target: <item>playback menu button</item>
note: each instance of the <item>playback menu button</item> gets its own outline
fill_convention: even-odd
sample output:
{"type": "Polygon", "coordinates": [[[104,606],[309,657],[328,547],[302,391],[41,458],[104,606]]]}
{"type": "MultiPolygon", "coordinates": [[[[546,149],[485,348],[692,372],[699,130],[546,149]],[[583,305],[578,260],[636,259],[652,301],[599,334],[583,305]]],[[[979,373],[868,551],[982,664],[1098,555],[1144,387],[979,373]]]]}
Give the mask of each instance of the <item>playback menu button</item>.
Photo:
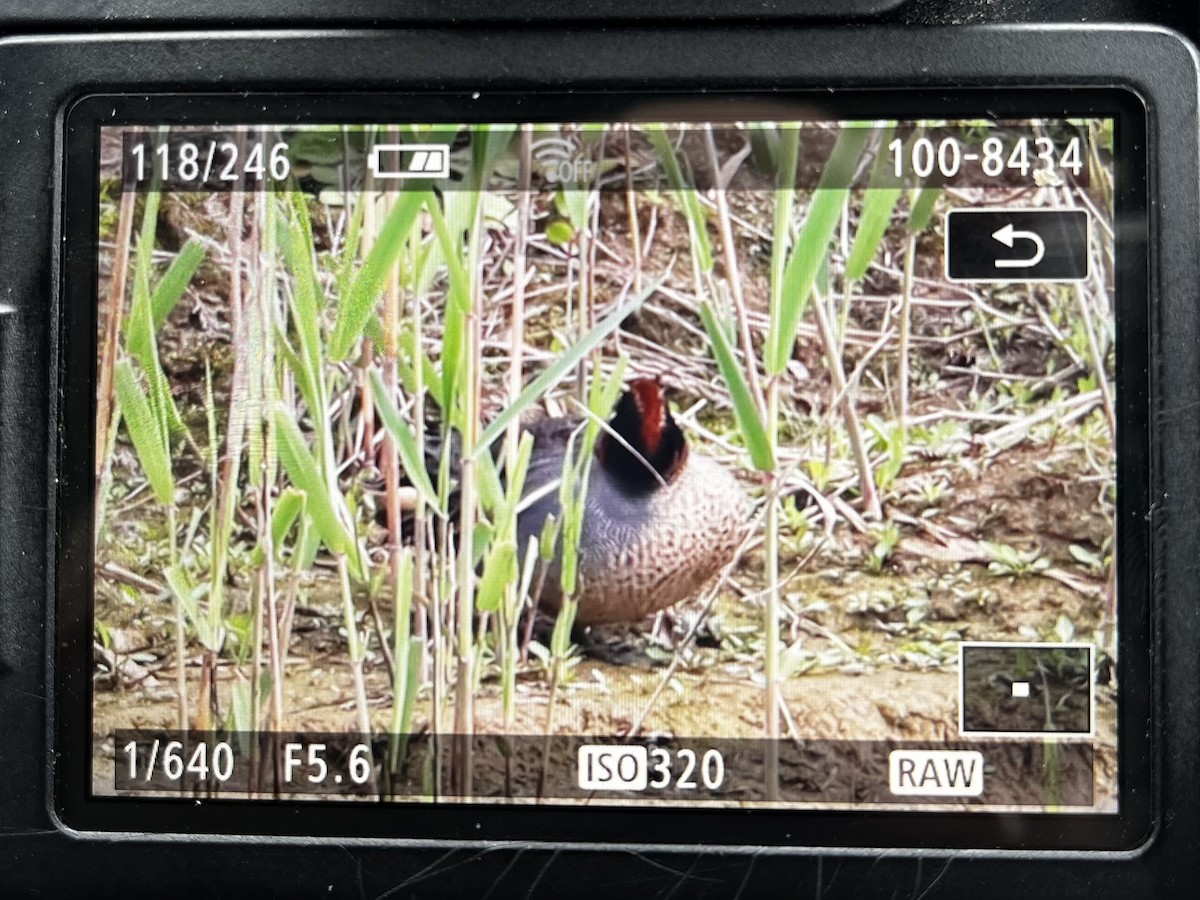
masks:
{"type": "Polygon", "coordinates": [[[1089,213],[1084,210],[1032,209],[957,209],[946,213],[945,242],[946,277],[951,281],[970,282],[1056,282],[1085,280],[1089,273],[1089,213]]]}

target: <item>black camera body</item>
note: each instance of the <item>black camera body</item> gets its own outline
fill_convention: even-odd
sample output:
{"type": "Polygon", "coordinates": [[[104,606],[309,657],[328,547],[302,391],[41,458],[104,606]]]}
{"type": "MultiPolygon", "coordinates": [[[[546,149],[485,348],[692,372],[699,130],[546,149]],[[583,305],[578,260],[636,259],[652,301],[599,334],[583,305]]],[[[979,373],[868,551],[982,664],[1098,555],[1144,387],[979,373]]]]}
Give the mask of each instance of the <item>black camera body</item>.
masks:
{"type": "MultiPolygon", "coordinates": [[[[216,9],[179,30],[45,34],[82,23],[54,5],[26,16],[0,44],[3,154],[0,246],[6,289],[0,296],[0,669],[0,881],[15,896],[152,890],[379,896],[644,891],[706,897],[740,892],[864,896],[1010,895],[1185,896],[1200,885],[1191,849],[1200,837],[1200,790],[1193,761],[1200,752],[1200,661],[1196,653],[1200,486],[1194,459],[1200,435],[1200,87],[1195,48],[1185,36],[1156,26],[992,23],[927,29],[902,22],[958,18],[958,11],[864,3],[803,12],[779,8],[777,21],[737,23],[738,11],[715,2],[694,13],[729,24],[700,25],[593,7],[584,22],[444,25],[444,10],[416,7],[406,21],[375,29],[358,17],[275,30],[279,16],[216,9]],[[1115,467],[1120,630],[1110,661],[1119,770],[1116,811],[1098,815],[1015,808],[979,813],[876,807],[819,811],[670,809],[448,805],[405,810],[379,805],[162,796],[100,798],[94,785],[92,721],[95,413],[100,238],[95,166],[109,124],[149,134],[161,123],[207,126],[414,122],[622,121],[635,108],[734,120],[746,98],[792,103],[819,121],[1113,117],[1118,122],[1111,241],[1115,248],[1115,467]]],[[[529,19],[536,10],[466,10],[467,19],[529,19]]]]}

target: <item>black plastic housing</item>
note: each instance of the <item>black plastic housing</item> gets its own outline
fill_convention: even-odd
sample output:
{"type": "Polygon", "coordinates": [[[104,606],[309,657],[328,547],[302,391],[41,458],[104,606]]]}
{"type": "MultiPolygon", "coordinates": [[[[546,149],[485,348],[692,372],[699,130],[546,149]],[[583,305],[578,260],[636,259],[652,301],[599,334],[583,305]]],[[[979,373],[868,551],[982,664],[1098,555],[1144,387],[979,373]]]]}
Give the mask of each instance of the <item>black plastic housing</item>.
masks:
{"type": "Polygon", "coordinates": [[[1016,889],[1043,896],[1088,888],[1090,896],[1188,895],[1198,879],[1191,851],[1200,835],[1200,797],[1193,761],[1198,753],[1197,606],[1200,495],[1194,458],[1200,419],[1200,206],[1196,59],[1190,43],[1154,29],[992,27],[929,30],[693,29],[347,31],[21,38],[0,40],[0,82],[5,102],[0,117],[0,256],[4,274],[0,305],[0,601],[0,833],[0,852],[25,860],[14,884],[47,890],[77,885],[83,872],[102,894],[140,884],[158,890],[200,873],[192,889],[253,885],[287,896],[322,893],[331,881],[354,890],[354,870],[378,893],[414,877],[430,879],[455,861],[477,860],[437,885],[460,893],[499,880],[513,890],[540,886],[542,866],[562,865],[555,888],[599,874],[611,887],[631,878],[644,850],[662,849],[663,841],[618,855],[557,849],[550,839],[535,853],[424,849],[405,843],[372,849],[370,839],[351,841],[350,864],[340,847],[292,838],[232,838],[152,846],[130,834],[118,842],[74,838],[55,829],[52,780],[57,753],[51,690],[57,653],[86,653],[85,647],[55,647],[56,445],[61,422],[57,388],[64,114],[78,98],[95,93],[409,91],[661,90],[666,91],[850,88],[1124,88],[1138,95],[1147,108],[1151,507],[1156,706],[1144,728],[1156,737],[1155,834],[1132,844],[1139,852],[1103,858],[1075,851],[1066,859],[980,860],[975,850],[960,850],[942,864],[929,861],[823,860],[822,851],[773,863],[700,855],[668,861],[685,887],[692,878],[768,886],[791,893],[826,889],[836,866],[838,889],[869,897],[903,884],[1010,897],[1016,889]]]}

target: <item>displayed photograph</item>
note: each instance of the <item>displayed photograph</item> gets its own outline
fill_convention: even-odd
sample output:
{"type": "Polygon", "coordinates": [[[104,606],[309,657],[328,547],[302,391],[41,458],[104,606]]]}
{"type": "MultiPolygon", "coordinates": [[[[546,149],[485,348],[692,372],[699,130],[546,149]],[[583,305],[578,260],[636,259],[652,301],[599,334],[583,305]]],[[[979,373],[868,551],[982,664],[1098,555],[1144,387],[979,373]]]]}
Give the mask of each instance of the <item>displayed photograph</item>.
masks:
{"type": "Polygon", "coordinates": [[[105,126],[100,141],[95,403],[94,437],[93,794],[448,802],[635,804],[1116,812],[1116,523],[1113,120],[1089,119],[182,127],[105,126]]]}

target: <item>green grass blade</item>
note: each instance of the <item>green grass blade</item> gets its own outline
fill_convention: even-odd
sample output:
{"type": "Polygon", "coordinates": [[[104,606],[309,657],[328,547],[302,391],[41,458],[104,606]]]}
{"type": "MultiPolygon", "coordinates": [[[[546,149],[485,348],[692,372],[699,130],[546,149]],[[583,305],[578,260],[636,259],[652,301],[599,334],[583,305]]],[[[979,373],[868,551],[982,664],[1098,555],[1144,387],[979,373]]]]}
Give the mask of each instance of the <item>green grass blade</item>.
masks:
{"type": "Polygon", "coordinates": [[[172,397],[169,385],[160,365],[152,300],[149,286],[161,193],[153,190],[146,198],[142,224],[136,253],[133,292],[129,315],[125,325],[126,349],[142,370],[149,386],[148,401],[162,433],[183,434],[187,429],[172,397]]]}
{"type": "Polygon", "coordinates": [[[154,333],[151,324],[153,320],[150,310],[150,278],[161,193],[156,188],[145,195],[142,223],[135,252],[133,286],[129,318],[126,323],[126,346],[130,353],[145,368],[152,349],[154,333]]]}
{"type": "Polygon", "coordinates": [[[385,222],[368,254],[361,271],[352,280],[339,306],[335,326],[329,342],[328,354],[330,361],[339,362],[345,360],[360,337],[377,303],[385,280],[418,218],[427,193],[423,191],[403,191],[385,222]]]}
{"type": "MultiPolygon", "coordinates": [[[[354,204],[353,213],[349,215],[341,257],[341,262],[336,271],[337,282],[344,296],[346,288],[350,281],[355,262],[358,256],[366,210],[369,203],[374,202],[374,193],[364,192],[358,196],[358,202],[354,204]]],[[[365,149],[369,152],[375,141],[376,126],[368,126],[364,131],[365,149]]],[[[343,128],[343,134],[338,136],[338,142],[340,146],[345,133],[343,128]]],[[[344,159],[341,153],[343,148],[339,146],[339,160],[344,159]]]]}
{"type": "Polygon", "coordinates": [[[890,162],[884,150],[894,131],[894,126],[884,129],[879,139],[879,147],[872,170],[871,186],[865,191],[861,213],[854,241],[846,266],[846,279],[855,282],[864,276],[870,263],[876,256],[902,190],[901,186],[881,187],[884,183],[896,181],[889,169],[890,162]]]}
{"type": "Polygon", "coordinates": [[[284,360],[295,376],[297,388],[309,409],[314,410],[319,408],[319,398],[317,394],[317,387],[313,384],[310,371],[305,361],[287,342],[287,336],[277,327],[275,332],[277,353],[284,360]]]}
{"type": "MultiPolygon", "coordinates": [[[[595,458],[594,449],[603,422],[611,413],[612,408],[621,392],[626,356],[622,358],[605,383],[600,373],[594,373],[588,394],[588,415],[586,428],[571,433],[564,456],[559,494],[562,517],[562,536],[560,574],[560,585],[565,597],[572,598],[577,589],[581,542],[588,497],[591,469],[595,458]]],[[[556,620],[555,656],[564,656],[569,648],[570,625],[574,615],[575,603],[568,599],[556,620]],[[559,633],[560,624],[566,621],[566,631],[559,633]]]]}
{"type": "Polygon", "coordinates": [[[600,427],[599,422],[608,419],[624,389],[624,379],[630,360],[628,354],[622,354],[617,360],[612,373],[608,380],[603,382],[598,378],[594,378],[589,393],[588,408],[592,415],[588,424],[589,439],[594,441],[598,436],[600,427]]]}
{"type": "Polygon", "coordinates": [[[272,516],[271,530],[272,534],[272,545],[278,551],[304,509],[306,498],[303,492],[290,488],[283,491],[276,503],[272,516]]]}
{"type": "Polygon", "coordinates": [[[321,543],[321,539],[315,528],[310,528],[302,519],[301,535],[295,546],[294,569],[302,571],[311,569],[314,564],[321,543]]]}
{"type": "Polygon", "coordinates": [[[772,322],[769,346],[768,374],[777,375],[783,372],[789,359],[797,327],[809,300],[818,271],[827,253],[849,192],[849,186],[871,130],[863,127],[846,127],[839,134],[812,199],[807,216],[784,271],[778,320],[772,322]]]}
{"type": "Polygon", "coordinates": [[[475,132],[472,144],[472,163],[471,182],[474,188],[471,193],[476,204],[481,201],[481,192],[485,188],[497,161],[505,152],[511,143],[518,127],[510,124],[480,126],[475,132]]]}
{"type": "Polygon", "coordinates": [[[764,423],[761,419],[743,370],[739,364],[732,344],[724,328],[718,320],[710,303],[706,302],[700,306],[701,318],[711,341],[715,359],[730,392],[736,418],[744,441],[753,463],[761,471],[771,471],[776,468],[770,440],[764,423]]]}
{"type": "Polygon", "coordinates": [[[476,596],[476,609],[485,612],[494,612],[499,609],[507,585],[515,583],[518,577],[516,542],[510,539],[495,541],[491,544],[479,583],[476,596]]]}
{"type": "Polygon", "coordinates": [[[513,520],[504,524],[515,526],[515,513],[522,497],[529,464],[531,460],[534,443],[534,437],[528,432],[523,432],[519,440],[515,465],[511,468],[505,495],[506,512],[513,520]]]}
{"type": "Polygon", "coordinates": [[[764,364],[771,375],[777,375],[783,370],[775,371],[771,366],[776,354],[772,344],[778,333],[778,326],[774,324],[780,321],[783,302],[784,278],[792,236],[792,216],[796,191],[795,186],[802,126],[798,124],[783,126],[776,142],[775,153],[779,160],[774,216],[774,231],[775,239],[772,247],[769,310],[769,320],[772,324],[768,331],[767,342],[764,348],[764,364]]]}
{"type": "Polygon", "coordinates": [[[417,386],[416,369],[419,365],[422,381],[428,394],[440,403],[443,395],[441,374],[426,353],[417,346],[416,335],[411,327],[405,327],[398,337],[398,343],[401,354],[399,365],[401,380],[406,390],[415,391],[417,386]]]}
{"type": "Polygon", "coordinates": [[[199,605],[199,600],[208,587],[204,584],[198,588],[193,585],[187,573],[181,565],[176,564],[166,568],[163,573],[165,580],[170,591],[178,600],[187,620],[191,622],[201,642],[208,650],[220,651],[221,635],[210,627],[206,616],[202,615],[199,605]]]}
{"type": "Polygon", "coordinates": [[[336,499],[330,493],[313,456],[297,424],[284,406],[278,405],[274,411],[274,423],[277,436],[280,461],[293,485],[305,493],[307,500],[307,513],[322,540],[331,551],[348,557],[352,566],[361,569],[357,548],[351,535],[338,512],[336,499]]]}
{"type": "MultiPolygon", "coordinates": [[[[313,239],[305,197],[300,191],[289,193],[288,215],[279,219],[278,245],[283,248],[285,261],[293,276],[293,289],[289,295],[293,322],[299,341],[297,359],[305,368],[307,382],[314,391],[318,391],[323,368],[323,354],[320,333],[320,321],[323,295],[313,251],[313,239]]],[[[322,411],[319,404],[311,407],[317,415],[322,411]]]]}
{"type": "Polygon", "coordinates": [[[683,208],[691,234],[693,251],[702,272],[711,272],[715,263],[707,230],[707,216],[695,189],[689,184],[665,130],[661,128],[648,128],[643,131],[662,163],[667,174],[668,180],[683,208]]]}
{"type": "Polygon", "coordinates": [[[655,293],[668,276],[669,272],[600,322],[577,342],[566,349],[560,357],[542,371],[528,384],[515,401],[484,429],[479,443],[474,452],[475,457],[484,451],[504,433],[510,421],[519,416],[547,390],[561,379],[610,334],[618,328],[626,318],[642,306],[645,301],[655,293]]]}
{"type": "Polygon", "coordinates": [[[178,303],[188,285],[205,258],[206,252],[202,244],[194,239],[187,242],[165,272],[155,287],[150,300],[154,330],[160,329],[178,303]]]}
{"type": "Polygon", "coordinates": [[[924,231],[928,225],[933,213],[936,202],[942,191],[941,187],[937,186],[927,185],[920,190],[912,204],[908,225],[908,233],[913,234],[918,234],[924,231]]]}
{"type": "Polygon", "coordinates": [[[185,433],[187,428],[177,407],[170,389],[168,378],[159,365],[156,341],[154,351],[150,356],[148,365],[143,364],[150,390],[150,403],[163,430],[177,435],[185,433]]]}
{"type": "MultiPolygon", "coordinates": [[[[581,480],[579,471],[588,464],[589,460],[576,458],[576,442],[579,432],[575,431],[569,436],[564,454],[559,489],[559,502],[562,515],[561,525],[562,547],[560,562],[560,585],[565,598],[573,597],[577,585],[578,551],[581,535],[584,504],[580,496],[586,489],[586,485],[576,484],[581,480]]],[[[563,609],[573,604],[563,603],[563,609]]],[[[561,648],[564,652],[567,645],[563,644],[561,648]]]]}
{"type": "Polygon", "coordinates": [[[402,466],[409,481],[417,490],[428,507],[442,515],[440,502],[430,480],[410,426],[403,419],[395,406],[379,372],[373,368],[370,374],[374,402],[381,421],[395,443],[402,466]]]}
{"type": "MultiPolygon", "coordinates": [[[[457,390],[458,374],[462,367],[465,319],[471,305],[470,277],[462,258],[461,240],[456,240],[447,220],[447,216],[435,198],[426,205],[430,212],[438,242],[444,258],[449,282],[445,310],[441,375],[441,394],[437,398],[439,405],[447,414],[447,419],[453,422],[453,402],[457,390]]],[[[466,223],[458,223],[465,228],[466,223]]]]}
{"type": "Polygon", "coordinates": [[[159,420],[152,409],[148,398],[139,385],[132,363],[128,360],[122,360],[116,365],[115,384],[117,396],[122,408],[126,427],[141,464],[157,500],[165,506],[173,505],[175,485],[171,465],[169,445],[166,435],[160,428],[159,420]]]}
{"type": "Polygon", "coordinates": [[[476,455],[476,487],[478,494],[480,508],[487,516],[493,516],[503,509],[505,498],[503,486],[496,463],[491,454],[476,455]]]}

